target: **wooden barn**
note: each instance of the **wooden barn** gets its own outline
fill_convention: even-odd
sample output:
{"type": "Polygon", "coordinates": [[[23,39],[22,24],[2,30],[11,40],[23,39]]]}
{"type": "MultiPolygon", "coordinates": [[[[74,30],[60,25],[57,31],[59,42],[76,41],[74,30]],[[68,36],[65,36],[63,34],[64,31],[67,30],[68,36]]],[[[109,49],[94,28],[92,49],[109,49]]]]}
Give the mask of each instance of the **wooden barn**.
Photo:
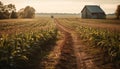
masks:
{"type": "Polygon", "coordinates": [[[81,12],[82,18],[86,18],[95,19],[105,19],[106,18],[106,14],[105,13],[100,7],[101,6],[93,5],[86,5],[81,12]]]}

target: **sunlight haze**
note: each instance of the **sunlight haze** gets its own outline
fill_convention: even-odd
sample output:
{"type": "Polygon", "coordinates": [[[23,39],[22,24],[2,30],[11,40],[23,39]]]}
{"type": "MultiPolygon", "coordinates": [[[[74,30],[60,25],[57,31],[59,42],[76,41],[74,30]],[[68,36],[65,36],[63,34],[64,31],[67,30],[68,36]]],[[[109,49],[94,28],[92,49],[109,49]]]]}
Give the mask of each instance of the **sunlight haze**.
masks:
{"type": "Polygon", "coordinates": [[[23,8],[28,5],[29,5],[35,8],[36,10],[36,12],[43,13],[80,13],[84,6],[87,5],[99,5],[105,12],[105,13],[109,14],[107,13],[114,13],[118,4],[120,4],[120,0],[0,0],[1,1],[5,4],[7,4],[11,3],[16,5],[17,11],[22,8],[23,8]]]}

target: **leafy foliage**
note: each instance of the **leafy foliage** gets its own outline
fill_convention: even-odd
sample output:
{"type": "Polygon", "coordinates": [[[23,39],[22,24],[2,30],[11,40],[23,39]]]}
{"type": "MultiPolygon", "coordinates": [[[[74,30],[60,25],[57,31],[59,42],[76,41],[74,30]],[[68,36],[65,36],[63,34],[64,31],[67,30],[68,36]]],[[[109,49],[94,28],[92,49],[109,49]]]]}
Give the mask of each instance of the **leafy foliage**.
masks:
{"type": "Polygon", "coordinates": [[[120,46],[120,34],[117,32],[115,32],[113,33],[106,30],[100,29],[96,29],[88,27],[80,26],[81,27],[77,27],[77,31],[82,35],[80,35],[83,40],[84,38],[84,40],[89,42],[90,44],[89,45],[101,48],[102,50],[103,51],[104,51],[106,56],[110,56],[108,57],[112,60],[109,61],[113,61],[119,59],[120,59],[120,52],[119,48],[120,50],[119,44],[120,46]]]}
{"type": "Polygon", "coordinates": [[[118,5],[116,12],[117,19],[119,19],[120,15],[120,5],[118,5]]]}
{"type": "Polygon", "coordinates": [[[10,17],[11,18],[17,18],[18,17],[17,12],[13,11],[12,10],[10,17]]]}
{"type": "Polygon", "coordinates": [[[35,9],[33,7],[27,6],[26,7],[19,10],[18,12],[18,16],[22,18],[33,18],[35,15],[35,9]]]}
{"type": "MultiPolygon", "coordinates": [[[[106,57],[108,61],[109,59],[109,62],[120,62],[117,60],[120,60],[120,34],[119,30],[117,31],[118,30],[113,30],[113,29],[114,28],[110,27],[111,29],[107,28],[97,27],[94,26],[95,22],[94,24],[89,24],[92,22],[79,19],[81,20],[79,21],[75,20],[77,19],[71,18],[72,19],[65,18],[67,19],[60,19],[58,20],[62,22],[65,27],[67,26],[69,28],[77,31],[77,32],[80,36],[82,40],[86,42],[87,45],[87,42],[89,46],[90,44],[90,46],[100,48],[103,53],[104,51],[104,60],[106,57]]],[[[96,21],[97,23],[97,20],[96,21]]]]}
{"type": "Polygon", "coordinates": [[[35,15],[35,9],[33,7],[27,6],[26,7],[21,9],[17,12],[16,13],[16,8],[14,4],[12,4],[4,5],[0,0],[0,19],[4,19],[13,18],[19,18],[17,17],[22,18],[33,18],[35,15]]]}
{"type": "Polygon", "coordinates": [[[0,19],[6,19],[10,18],[11,14],[13,16],[12,12],[14,11],[15,13],[16,9],[15,5],[12,4],[4,5],[3,4],[0,0],[0,19]]]}
{"type": "MultiPolygon", "coordinates": [[[[46,23],[44,23],[43,24],[41,23],[41,24],[40,23],[34,23],[35,21],[32,22],[32,24],[37,24],[37,25],[34,25],[34,28],[32,28],[32,29],[34,29],[34,31],[31,30],[31,27],[29,26],[29,23],[26,26],[30,27],[29,29],[24,29],[24,30],[20,29],[18,29],[23,31],[12,35],[9,34],[3,34],[0,36],[0,52],[1,54],[0,54],[0,69],[9,69],[10,67],[11,69],[23,69],[22,67],[25,67],[25,66],[30,65],[30,62],[33,59],[31,58],[36,50],[39,50],[39,52],[41,56],[40,57],[43,57],[44,53],[46,52],[46,49],[50,48],[48,44],[55,42],[56,39],[57,38],[57,29],[55,28],[55,25],[52,23],[52,21],[49,21],[49,20],[48,21],[45,21],[46,23]],[[41,29],[41,27],[44,27],[44,29],[41,29]],[[27,32],[25,30],[27,30],[27,32]]],[[[38,20],[37,22],[39,22],[38,20]]],[[[8,27],[9,25],[7,25],[8,27]]],[[[33,25],[32,26],[33,27],[33,25]]],[[[40,20],[40,19],[39,19],[40,20]]],[[[43,21],[42,21],[43,22],[43,21]]],[[[15,25],[15,24],[14,24],[15,25]]],[[[30,25],[31,25],[31,24],[30,25]]]]}

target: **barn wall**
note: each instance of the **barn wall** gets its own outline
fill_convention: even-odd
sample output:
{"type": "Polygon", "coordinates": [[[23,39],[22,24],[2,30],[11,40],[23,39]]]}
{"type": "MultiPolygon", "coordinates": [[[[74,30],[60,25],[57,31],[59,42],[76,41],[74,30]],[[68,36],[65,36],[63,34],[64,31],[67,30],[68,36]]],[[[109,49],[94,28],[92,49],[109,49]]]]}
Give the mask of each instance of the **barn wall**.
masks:
{"type": "Polygon", "coordinates": [[[92,18],[92,16],[91,12],[87,9],[87,15],[86,13],[87,17],[85,18],[92,18]]]}
{"type": "Polygon", "coordinates": [[[107,16],[103,13],[93,13],[92,16],[93,19],[105,19],[106,17],[107,16]]]}
{"type": "Polygon", "coordinates": [[[90,18],[96,19],[98,16],[98,14],[96,13],[92,13],[92,17],[90,18]]]}
{"type": "Polygon", "coordinates": [[[90,11],[86,8],[84,8],[84,10],[82,12],[82,18],[92,18],[92,15],[90,11]]]}
{"type": "Polygon", "coordinates": [[[82,18],[86,18],[86,7],[82,12],[82,18]]]}
{"type": "Polygon", "coordinates": [[[106,17],[106,15],[104,14],[98,14],[98,19],[105,19],[106,17]]]}

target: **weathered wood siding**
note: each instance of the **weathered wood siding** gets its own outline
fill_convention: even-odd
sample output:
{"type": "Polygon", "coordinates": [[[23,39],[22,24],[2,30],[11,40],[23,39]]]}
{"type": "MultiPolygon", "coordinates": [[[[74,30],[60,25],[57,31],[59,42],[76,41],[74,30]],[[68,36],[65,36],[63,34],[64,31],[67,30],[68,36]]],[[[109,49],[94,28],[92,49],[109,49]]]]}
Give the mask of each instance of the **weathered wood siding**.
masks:
{"type": "Polygon", "coordinates": [[[82,18],[92,18],[92,15],[90,11],[86,8],[85,8],[82,13],[82,18]]]}

